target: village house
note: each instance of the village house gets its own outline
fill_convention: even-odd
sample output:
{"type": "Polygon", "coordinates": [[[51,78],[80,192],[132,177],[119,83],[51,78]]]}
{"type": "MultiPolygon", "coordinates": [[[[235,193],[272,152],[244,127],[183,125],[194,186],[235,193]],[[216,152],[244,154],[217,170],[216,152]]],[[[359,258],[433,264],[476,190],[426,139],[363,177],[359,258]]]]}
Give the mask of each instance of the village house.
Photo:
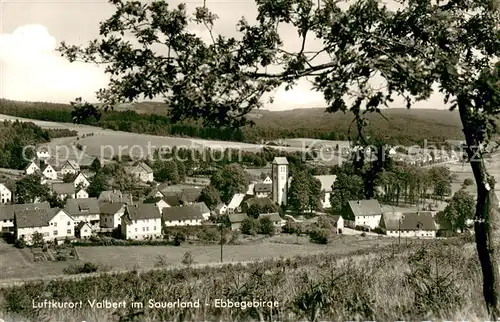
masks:
{"type": "Polygon", "coordinates": [[[80,186],[84,188],[87,188],[90,184],[90,183],[87,177],[81,172],[80,171],[73,181],[74,186],[76,187],[80,186]]]}
{"type": "Polygon", "coordinates": [[[122,235],[125,239],[142,240],[150,238],[158,238],[162,236],[162,218],[154,204],[134,204],[126,206],[123,216],[121,218],[121,231],[122,235]]]}
{"type": "Polygon", "coordinates": [[[255,185],[256,183],[254,182],[250,182],[252,183],[249,183],[247,187],[247,191],[244,193],[249,196],[253,196],[254,194],[255,189],[255,185]]]}
{"type": "Polygon", "coordinates": [[[263,180],[263,184],[272,184],[272,179],[268,176],[263,180]]]}
{"type": "Polygon", "coordinates": [[[86,199],[69,199],[66,204],[64,209],[68,215],[72,217],[75,222],[75,225],[81,222],[88,222],[92,229],[95,231],[99,230],[100,224],[100,211],[98,202],[96,198],[88,198],[86,199]]]}
{"type": "Polygon", "coordinates": [[[211,213],[211,212],[207,205],[203,202],[196,202],[198,203],[194,203],[193,206],[201,208],[200,209],[200,211],[204,220],[209,220],[211,213]]]}
{"type": "Polygon", "coordinates": [[[31,175],[36,173],[41,170],[40,169],[40,168],[35,161],[31,161],[27,166],[24,171],[26,175],[31,175]]]}
{"type": "Polygon", "coordinates": [[[58,177],[57,172],[52,165],[48,164],[46,164],[43,169],[42,172],[43,177],[49,180],[57,180],[58,177]]]}
{"type": "Polygon", "coordinates": [[[186,205],[190,205],[196,203],[201,195],[201,193],[203,189],[201,188],[186,188],[182,190],[182,191],[178,196],[183,204],[186,205]]]}
{"type": "Polygon", "coordinates": [[[329,217],[332,218],[332,221],[334,225],[335,230],[337,234],[342,234],[344,229],[344,219],[342,218],[343,217],[338,215],[334,215],[329,217]]]}
{"type": "Polygon", "coordinates": [[[231,230],[234,231],[239,231],[241,228],[241,224],[245,219],[249,219],[248,218],[247,214],[243,213],[233,213],[228,215],[228,218],[231,225],[231,230]]]}
{"type": "Polygon", "coordinates": [[[76,198],[76,192],[73,183],[53,183],[52,186],[52,191],[59,199],[64,200],[67,198],[76,198]]]}
{"type": "Polygon", "coordinates": [[[143,182],[153,182],[154,180],[153,170],[145,163],[141,162],[137,164],[137,165],[129,167],[126,168],[127,172],[134,176],[135,177],[139,180],[143,182]]]}
{"type": "Polygon", "coordinates": [[[46,160],[50,158],[50,154],[48,150],[49,149],[38,149],[36,153],[37,159],[42,160],[46,160]]]}
{"type": "Polygon", "coordinates": [[[243,210],[241,209],[242,203],[246,195],[242,193],[238,193],[236,194],[235,194],[229,203],[227,207],[227,212],[228,214],[241,212],[243,210]]]}
{"type": "Polygon", "coordinates": [[[407,237],[430,238],[435,238],[436,236],[437,229],[432,212],[428,211],[422,211],[418,212],[404,212],[384,213],[381,218],[380,225],[381,228],[385,229],[387,236],[396,237],[407,237]]]}
{"type": "Polygon", "coordinates": [[[117,202],[132,203],[132,195],[131,195],[127,193],[123,193],[119,190],[111,190],[107,191],[102,191],[98,197],[98,201],[107,202],[117,202]]]}
{"type": "Polygon", "coordinates": [[[0,203],[2,204],[6,204],[11,203],[12,199],[12,192],[2,183],[0,183],[0,203]]]}
{"type": "Polygon", "coordinates": [[[259,198],[263,198],[270,197],[272,193],[272,184],[270,184],[258,183],[254,185],[254,196],[259,198]]]}
{"type": "Polygon", "coordinates": [[[270,219],[273,224],[275,228],[280,228],[286,225],[286,220],[282,219],[278,213],[266,213],[264,214],[260,214],[258,218],[258,220],[260,220],[264,218],[266,218],[270,219]]]}
{"type": "Polygon", "coordinates": [[[146,200],[147,199],[164,198],[166,196],[163,192],[158,189],[154,189],[146,196],[146,200]]]}
{"type": "Polygon", "coordinates": [[[100,227],[106,230],[111,230],[117,228],[121,223],[121,218],[125,212],[126,204],[121,202],[99,202],[100,218],[100,227]]]}
{"type": "Polygon", "coordinates": [[[47,209],[16,210],[14,214],[15,216],[15,234],[16,238],[24,240],[28,245],[32,243],[32,235],[36,232],[40,233],[45,241],[52,241],[56,240],[59,242],[64,240],[67,238],[74,238],[74,220],[64,210],[57,208],[51,208],[47,209]]]}
{"type": "Polygon", "coordinates": [[[0,232],[5,233],[14,233],[14,219],[15,215],[14,214],[16,210],[50,209],[50,205],[47,201],[43,203],[17,204],[4,204],[0,205],[0,232]]]}
{"type": "Polygon", "coordinates": [[[214,211],[216,215],[222,215],[226,214],[228,206],[224,203],[219,203],[221,204],[217,205],[214,211]]]}
{"type": "Polygon", "coordinates": [[[66,160],[66,162],[61,166],[60,171],[61,176],[63,176],[67,174],[73,174],[75,175],[80,172],[80,166],[74,161],[70,160],[66,160]]]}
{"type": "Polygon", "coordinates": [[[383,212],[377,200],[374,199],[370,200],[357,200],[348,202],[349,206],[347,213],[344,219],[346,224],[352,228],[359,226],[370,227],[368,228],[373,229],[379,226],[381,217],[383,212]]]}
{"type": "Polygon", "coordinates": [[[317,178],[321,183],[321,189],[324,194],[323,195],[321,201],[323,209],[327,209],[331,208],[330,200],[331,192],[332,194],[333,185],[336,180],[337,176],[335,175],[319,175],[313,177],[317,178]]]}
{"type": "Polygon", "coordinates": [[[76,196],[76,199],[84,199],[89,198],[89,195],[85,189],[81,188],[82,189],[78,189],[75,196],[76,196]]]}
{"type": "Polygon", "coordinates": [[[88,222],[81,221],[80,223],[76,225],[75,230],[75,236],[81,239],[88,239],[91,235],[92,237],[92,229],[88,222]]]}
{"type": "Polygon", "coordinates": [[[198,205],[186,205],[188,206],[183,206],[164,208],[162,212],[162,220],[166,227],[176,226],[193,226],[202,225],[203,220],[204,220],[202,207],[198,205]]]}

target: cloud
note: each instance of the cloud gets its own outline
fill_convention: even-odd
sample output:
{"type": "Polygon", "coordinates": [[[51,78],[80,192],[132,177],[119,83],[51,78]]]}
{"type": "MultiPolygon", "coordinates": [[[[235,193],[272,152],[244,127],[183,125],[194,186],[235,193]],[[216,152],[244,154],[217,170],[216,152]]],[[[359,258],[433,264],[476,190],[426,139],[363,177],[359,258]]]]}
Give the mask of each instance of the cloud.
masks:
{"type": "Polygon", "coordinates": [[[59,41],[54,38],[43,25],[26,25],[16,28],[12,34],[0,34],[0,59],[1,67],[0,90],[0,97],[17,100],[62,102],[67,103],[75,98],[80,96],[88,100],[95,100],[95,91],[107,84],[107,78],[99,67],[82,63],[70,63],[55,50],[59,41]]]}

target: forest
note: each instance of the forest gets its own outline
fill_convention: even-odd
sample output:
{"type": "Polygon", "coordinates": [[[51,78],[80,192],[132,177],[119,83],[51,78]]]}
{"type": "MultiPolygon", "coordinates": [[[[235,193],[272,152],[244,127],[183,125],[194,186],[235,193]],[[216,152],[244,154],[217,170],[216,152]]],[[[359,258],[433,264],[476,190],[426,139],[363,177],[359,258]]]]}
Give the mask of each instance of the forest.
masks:
{"type": "Polygon", "coordinates": [[[28,122],[17,122],[4,121],[0,123],[0,168],[19,169],[24,169],[28,163],[28,159],[34,156],[34,151],[28,149],[26,152],[26,157],[23,156],[23,147],[36,145],[49,142],[51,138],[71,136],[76,135],[76,132],[64,129],[44,130],[32,123],[28,122]]]}
{"type": "MultiPolygon", "coordinates": [[[[167,136],[182,136],[254,143],[265,141],[289,138],[309,138],[331,140],[346,140],[355,136],[355,130],[350,128],[352,120],[352,115],[339,113],[335,114],[328,113],[322,108],[299,109],[286,111],[277,111],[261,110],[247,115],[256,125],[246,126],[237,130],[222,127],[214,128],[203,127],[200,123],[186,121],[173,124],[168,116],[168,109],[163,103],[135,103],[131,108],[117,108],[112,111],[102,111],[100,119],[90,118],[86,120],[87,124],[101,127],[107,129],[138,133],[167,136]]],[[[425,140],[435,142],[442,142],[448,139],[463,139],[458,114],[445,110],[428,110],[386,109],[383,117],[376,115],[368,116],[368,125],[364,130],[366,135],[383,140],[389,144],[397,144],[406,145],[421,144],[425,140]]],[[[72,112],[72,105],[40,102],[22,102],[0,99],[0,114],[40,120],[69,123],[73,122],[72,112]]]]}

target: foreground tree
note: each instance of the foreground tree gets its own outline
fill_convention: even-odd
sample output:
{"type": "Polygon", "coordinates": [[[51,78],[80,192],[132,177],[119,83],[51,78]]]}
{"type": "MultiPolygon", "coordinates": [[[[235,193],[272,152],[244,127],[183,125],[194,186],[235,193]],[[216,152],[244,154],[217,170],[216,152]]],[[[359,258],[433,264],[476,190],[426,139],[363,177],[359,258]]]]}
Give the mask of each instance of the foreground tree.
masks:
{"type": "Polygon", "coordinates": [[[41,183],[41,176],[36,174],[32,174],[24,177],[16,182],[16,203],[21,204],[28,203],[32,203],[36,201],[45,201],[49,198],[50,194],[49,188],[45,185],[41,183]]]}
{"type": "Polygon", "coordinates": [[[461,229],[463,231],[467,220],[473,219],[475,211],[475,201],[473,196],[465,190],[461,189],[454,194],[446,208],[443,210],[444,219],[450,223],[451,223],[453,230],[461,229]]]}
{"type": "Polygon", "coordinates": [[[229,202],[233,196],[237,193],[242,193],[246,191],[247,187],[247,176],[245,170],[238,164],[234,163],[223,167],[223,168],[215,173],[211,178],[211,183],[220,193],[220,199],[224,202],[229,202]]]}
{"type": "Polygon", "coordinates": [[[258,13],[255,26],[243,19],[237,24],[242,37],[213,36],[212,29],[217,16],[204,7],[196,8],[194,17],[190,19],[183,4],[171,10],[166,1],[149,2],[109,0],[116,8],[115,14],[100,25],[101,40],[92,41],[86,49],[62,44],[60,50],[70,61],[80,60],[108,65],[106,70],[111,76],[110,85],[97,94],[105,109],[118,103],[143,97],[164,96],[173,120],[197,119],[208,125],[239,127],[248,123],[246,113],[263,105],[262,95],[283,85],[290,89],[300,78],[310,77],[315,89],[322,92],[328,104],[327,112],[352,111],[360,142],[366,142],[362,130],[366,124],[366,113],[381,113],[380,107],[390,105],[396,95],[403,96],[409,109],[415,101],[428,99],[437,84],[445,97],[445,103],[451,102],[451,109],[459,112],[467,147],[466,151],[477,187],[477,202],[475,214],[475,235],[483,276],[484,295],[489,314],[495,320],[499,317],[500,275],[495,243],[500,227],[493,178],[488,172],[483,161],[490,139],[495,133],[495,119],[499,113],[500,41],[498,0],[432,2],[419,0],[401,0],[397,11],[392,11],[375,0],[350,1],[348,9],[342,10],[340,1],[314,1],[310,0],[270,1],[257,1],[258,13]],[[302,40],[300,46],[293,52],[286,50],[277,28],[284,24],[294,26],[302,40]],[[212,41],[209,45],[188,30],[189,20],[207,26],[212,41]],[[312,35],[323,45],[317,50],[307,50],[308,40],[312,35]],[[126,33],[138,41],[137,47],[120,36],[126,33]],[[267,67],[282,66],[280,71],[268,74],[267,67]],[[165,50],[156,52],[151,49],[153,45],[165,46],[165,50]],[[376,76],[383,86],[375,86],[372,80],[376,76]]]}

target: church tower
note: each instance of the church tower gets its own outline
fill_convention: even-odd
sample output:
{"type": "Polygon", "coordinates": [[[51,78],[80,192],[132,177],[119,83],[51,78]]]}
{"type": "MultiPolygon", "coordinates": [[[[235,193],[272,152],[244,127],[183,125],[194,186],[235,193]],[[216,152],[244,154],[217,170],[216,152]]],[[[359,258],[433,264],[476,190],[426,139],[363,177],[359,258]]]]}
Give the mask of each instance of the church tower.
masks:
{"type": "Polygon", "coordinates": [[[283,204],[287,205],[288,185],[288,178],[289,174],[288,165],[289,164],[286,157],[275,157],[272,164],[272,197],[274,202],[279,205],[283,204]]]}

